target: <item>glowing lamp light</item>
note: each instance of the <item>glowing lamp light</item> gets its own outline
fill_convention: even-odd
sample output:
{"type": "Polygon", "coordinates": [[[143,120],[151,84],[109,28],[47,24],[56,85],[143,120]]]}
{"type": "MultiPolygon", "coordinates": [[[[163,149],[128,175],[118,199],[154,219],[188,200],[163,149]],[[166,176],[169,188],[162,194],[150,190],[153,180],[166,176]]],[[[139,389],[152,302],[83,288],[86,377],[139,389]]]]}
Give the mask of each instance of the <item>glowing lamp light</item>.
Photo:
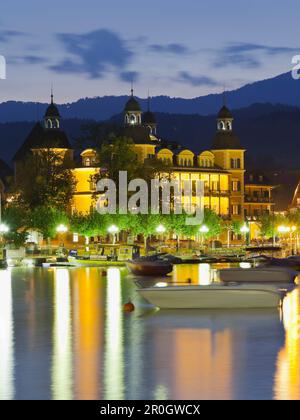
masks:
{"type": "Polygon", "coordinates": [[[209,232],[209,228],[205,225],[202,225],[199,229],[200,232],[203,233],[208,233],[209,232]]]}
{"type": "Polygon", "coordinates": [[[115,225],[111,225],[110,227],[109,225],[108,231],[110,234],[114,234],[118,233],[119,230],[117,226],[115,225]]]}
{"type": "Polygon", "coordinates": [[[158,233],[162,233],[160,234],[165,233],[166,229],[163,225],[161,225],[161,224],[157,226],[156,231],[158,233]]]}
{"type": "Polygon", "coordinates": [[[248,233],[250,229],[249,228],[245,223],[240,229],[240,232],[243,233],[248,233]]]}
{"type": "Polygon", "coordinates": [[[290,231],[291,229],[290,227],[282,225],[278,226],[278,229],[277,229],[279,233],[286,233],[290,231]]]}
{"type": "Polygon", "coordinates": [[[59,233],[63,233],[67,232],[68,229],[65,225],[61,224],[57,226],[56,231],[59,233]]]}
{"type": "Polygon", "coordinates": [[[0,225],[0,234],[3,234],[8,232],[9,231],[9,227],[6,225],[2,223],[0,225]]]}
{"type": "Polygon", "coordinates": [[[168,284],[165,282],[159,282],[154,285],[157,287],[167,287],[168,284]]]}
{"type": "Polygon", "coordinates": [[[292,226],[291,229],[293,232],[296,231],[297,227],[296,226],[292,226]]]}

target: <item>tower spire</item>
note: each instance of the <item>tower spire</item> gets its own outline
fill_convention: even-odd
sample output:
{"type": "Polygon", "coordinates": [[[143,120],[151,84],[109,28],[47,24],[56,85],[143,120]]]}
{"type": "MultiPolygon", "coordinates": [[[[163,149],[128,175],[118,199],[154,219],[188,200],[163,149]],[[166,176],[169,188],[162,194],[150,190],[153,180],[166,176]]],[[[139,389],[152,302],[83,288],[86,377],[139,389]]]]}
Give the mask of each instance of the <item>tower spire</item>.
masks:
{"type": "Polygon", "coordinates": [[[131,97],[133,97],[133,91],[134,93],[133,86],[133,82],[131,79],[131,97]]]}
{"type": "Polygon", "coordinates": [[[51,84],[51,104],[55,103],[53,101],[53,84],[51,84]]]}

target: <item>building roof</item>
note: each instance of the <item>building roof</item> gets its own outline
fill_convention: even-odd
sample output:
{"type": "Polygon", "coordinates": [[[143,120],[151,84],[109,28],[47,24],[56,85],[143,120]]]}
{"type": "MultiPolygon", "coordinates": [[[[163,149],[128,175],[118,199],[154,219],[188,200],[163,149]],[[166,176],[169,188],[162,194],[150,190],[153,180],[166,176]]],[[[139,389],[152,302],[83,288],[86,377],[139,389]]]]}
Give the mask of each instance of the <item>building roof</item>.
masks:
{"type": "Polygon", "coordinates": [[[155,124],[156,122],[155,114],[152,112],[148,110],[142,114],[142,122],[145,124],[155,124]]]}
{"type": "Polygon", "coordinates": [[[120,134],[126,137],[131,138],[134,143],[137,144],[148,144],[155,145],[159,142],[151,140],[151,138],[147,128],[141,125],[133,125],[131,126],[126,126],[121,129],[121,133],[120,134]]]}
{"type": "Polygon", "coordinates": [[[268,177],[264,174],[260,172],[254,171],[256,172],[246,172],[245,175],[245,185],[251,185],[266,186],[275,187],[275,186],[268,177]]]}
{"type": "Polygon", "coordinates": [[[5,186],[7,185],[8,178],[13,175],[13,171],[9,165],[4,161],[1,158],[0,160],[0,179],[5,186]]]}
{"type": "Polygon", "coordinates": [[[231,113],[228,108],[227,108],[224,104],[218,113],[218,118],[228,118],[232,119],[233,118],[231,113]]]}
{"type": "Polygon", "coordinates": [[[132,96],[130,98],[125,105],[124,111],[141,111],[140,105],[139,104],[137,100],[132,96]]]}
{"type": "Polygon", "coordinates": [[[40,122],[37,122],[32,129],[26,138],[24,142],[16,153],[13,159],[14,161],[22,159],[31,149],[46,148],[61,148],[72,149],[66,134],[63,130],[59,129],[47,129],[42,126],[40,122]]]}
{"type": "Polygon", "coordinates": [[[218,131],[215,135],[212,141],[212,149],[216,150],[223,149],[242,149],[239,138],[234,132],[230,131],[218,131]]]}

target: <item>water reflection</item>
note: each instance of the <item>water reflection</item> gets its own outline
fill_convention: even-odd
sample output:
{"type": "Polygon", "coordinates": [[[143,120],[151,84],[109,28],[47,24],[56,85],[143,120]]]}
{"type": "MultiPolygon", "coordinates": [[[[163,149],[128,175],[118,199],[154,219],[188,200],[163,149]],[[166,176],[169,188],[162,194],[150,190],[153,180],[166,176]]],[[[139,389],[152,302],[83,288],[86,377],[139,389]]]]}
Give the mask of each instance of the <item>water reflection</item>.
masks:
{"type": "Polygon", "coordinates": [[[215,270],[213,270],[209,264],[178,264],[180,265],[175,265],[172,274],[172,282],[180,284],[188,284],[186,283],[205,285],[209,284],[213,281],[214,277],[215,270]]]}
{"type": "Polygon", "coordinates": [[[121,281],[120,270],[117,268],[109,268],[107,272],[106,312],[105,341],[105,388],[104,399],[123,399],[124,397],[123,347],[123,338],[122,319],[123,317],[121,295],[121,281]]]}
{"type": "Polygon", "coordinates": [[[12,297],[11,274],[10,268],[7,270],[0,270],[0,400],[11,399],[14,397],[14,385],[13,381],[14,369],[14,349],[13,336],[14,332],[12,312],[12,297]]]}
{"type": "Polygon", "coordinates": [[[53,352],[52,375],[52,399],[72,399],[72,354],[71,313],[70,288],[69,269],[59,268],[54,271],[54,315],[53,338],[53,352]]]}
{"type": "Polygon", "coordinates": [[[212,310],[208,311],[186,310],[178,311],[174,310],[158,311],[154,316],[147,318],[147,329],[155,343],[155,350],[154,359],[155,367],[152,372],[152,382],[162,384],[168,391],[172,399],[210,399],[273,398],[273,382],[272,378],[275,368],[277,354],[284,340],[284,332],[278,311],[274,310],[212,310]]]}
{"type": "Polygon", "coordinates": [[[299,290],[295,288],[292,292],[288,294],[283,303],[283,319],[285,331],[285,344],[278,354],[276,375],[275,376],[275,386],[274,393],[276,399],[300,399],[300,333],[300,323],[299,290]]]}
{"type": "Polygon", "coordinates": [[[101,273],[99,269],[95,268],[84,268],[72,271],[73,276],[73,296],[74,350],[74,376],[75,398],[82,399],[98,399],[101,388],[101,360],[103,349],[103,341],[102,337],[103,331],[103,308],[102,293],[103,287],[101,273]]]}
{"type": "MultiPolygon", "coordinates": [[[[284,302],[282,320],[278,310],[208,310],[155,311],[138,295],[133,279],[117,268],[109,268],[106,273],[100,268],[53,269],[49,270],[33,268],[0,272],[0,398],[17,398],[138,399],[215,398],[228,399],[251,398],[300,398],[300,356],[299,331],[300,301],[298,288],[289,294],[284,302]],[[122,305],[130,299],[134,302],[136,310],[129,314],[124,313],[122,305]]],[[[209,284],[215,268],[223,268],[225,264],[211,267],[205,264],[199,265],[179,265],[172,276],[175,282],[191,277],[193,284],[209,284]]]]}

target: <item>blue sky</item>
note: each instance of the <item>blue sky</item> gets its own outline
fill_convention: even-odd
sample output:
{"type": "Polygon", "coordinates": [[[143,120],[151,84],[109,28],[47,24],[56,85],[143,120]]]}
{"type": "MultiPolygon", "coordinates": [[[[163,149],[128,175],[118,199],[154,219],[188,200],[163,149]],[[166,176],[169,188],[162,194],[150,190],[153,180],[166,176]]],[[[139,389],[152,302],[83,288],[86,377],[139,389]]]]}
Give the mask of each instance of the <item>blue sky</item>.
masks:
{"type": "Polygon", "coordinates": [[[7,100],[19,100],[48,101],[51,82],[54,86],[55,100],[59,103],[71,101],[84,97],[127,94],[130,89],[130,80],[134,80],[135,95],[145,97],[149,88],[151,95],[165,94],[170,96],[193,97],[222,91],[224,86],[228,89],[236,88],[246,83],[274,76],[290,70],[292,56],[300,53],[299,21],[300,1],[290,0],[279,2],[267,0],[235,1],[199,0],[130,0],[126,2],[121,0],[53,0],[46,2],[34,0],[2,0],[0,18],[0,53],[7,59],[7,80],[0,80],[0,102],[7,100]]]}

